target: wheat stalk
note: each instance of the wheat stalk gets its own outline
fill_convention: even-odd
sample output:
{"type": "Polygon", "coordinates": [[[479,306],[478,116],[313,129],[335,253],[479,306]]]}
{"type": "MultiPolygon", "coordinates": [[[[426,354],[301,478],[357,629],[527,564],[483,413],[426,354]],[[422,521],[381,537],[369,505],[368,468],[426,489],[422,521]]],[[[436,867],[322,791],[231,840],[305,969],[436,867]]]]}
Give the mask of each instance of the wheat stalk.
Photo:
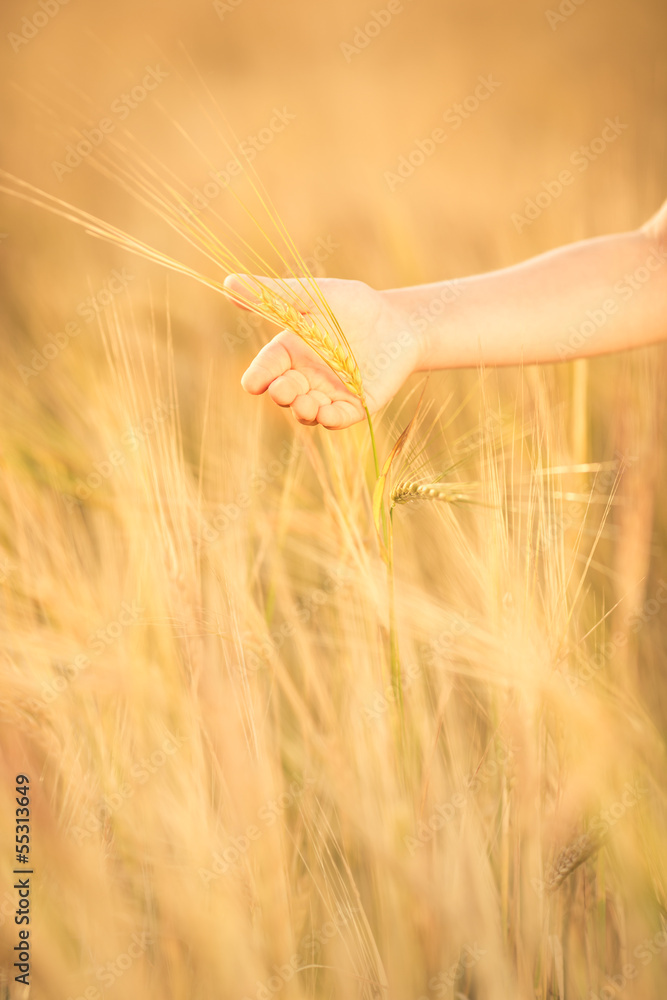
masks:
{"type": "Polygon", "coordinates": [[[336,373],[341,381],[364,403],[364,393],[360,370],[354,358],[341,347],[313,316],[301,314],[294,305],[286,302],[275,293],[261,285],[258,293],[261,300],[261,314],[291,330],[316,352],[321,359],[336,373]]]}
{"type": "Polygon", "coordinates": [[[563,848],[549,868],[546,879],[546,888],[548,892],[553,892],[583,863],[599,850],[601,843],[601,839],[586,832],[578,837],[575,841],[563,848]]]}
{"type": "MultiPolygon", "coordinates": [[[[301,279],[303,286],[321,299],[321,307],[328,312],[333,325],[338,328],[338,341],[311,315],[305,315],[275,292],[258,283],[251,288],[259,296],[260,304],[249,308],[266,318],[288,328],[304,340],[334,372],[351,392],[366,406],[361,373],[337,320],[322,297],[316,282],[309,273],[301,279]]],[[[0,190],[82,226],[89,234],[102,238],[146,259],[156,262],[169,269],[186,274],[225,296],[229,294],[220,281],[208,277],[111,225],[7,173],[0,169],[0,190]]],[[[175,213],[174,207],[168,204],[156,213],[164,218],[204,254],[231,272],[244,270],[242,262],[218,240],[201,226],[194,228],[183,224],[180,218],[176,224],[171,216],[175,213]]],[[[273,270],[267,265],[265,270],[273,270]]]]}
{"type": "Polygon", "coordinates": [[[468,486],[472,484],[448,484],[435,482],[420,484],[416,482],[404,481],[395,485],[391,492],[391,499],[392,505],[406,503],[418,500],[437,500],[450,503],[471,501],[470,495],[461,491],[462,486],[468,486]]]}

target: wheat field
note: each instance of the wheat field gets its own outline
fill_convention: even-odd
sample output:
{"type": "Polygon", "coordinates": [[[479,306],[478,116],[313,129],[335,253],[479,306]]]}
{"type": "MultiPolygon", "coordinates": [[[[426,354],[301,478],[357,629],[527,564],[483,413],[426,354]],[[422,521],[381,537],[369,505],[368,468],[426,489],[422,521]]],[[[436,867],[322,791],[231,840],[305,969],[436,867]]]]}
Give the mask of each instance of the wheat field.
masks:
{"type": "Polygon", "coordinates": [[[337,432],[299,426],[287,412],[242,392],[240,375],[277,327],[230,304],[216,289],[234,259],[256,264],[259,252],[279,274],[286,261],[241,204],[259,177],[296,248],[287,265],[385,288],[458,277],[511,264],[569,241],[639,226],[665,197],[667,78],[664,6],[659,3],[418,0],[342,1],[330,9],[295,0],[229,0],[99,5],[90,0],[8,0],[2,8],[2,169],[176,260],[179,274],[7,193],[0,195],[0,319],[4,359],[0,380],[0,997],[18,1000],[662,1000],[667,994],[667,578],[665,492],[665,346],[552,366],[455,371],[415,377],[373,421],[380,468],[401,441],[380,493],[367,424],[337,432]],[[180,216],[205,222],[215,252],[206,260],[148,202],[158,175],[179,197],[180,216]],[[29,895],[14,833],[26,798],[29,802],[29,895]],[[560,192],[557,177],[583,146],[586,167],[560,192]],[[594,144],[608,118],[623,125],[603,151],[594,144]],[[239,144],[250,150],[245,173],[234,173],[239,144]]]}

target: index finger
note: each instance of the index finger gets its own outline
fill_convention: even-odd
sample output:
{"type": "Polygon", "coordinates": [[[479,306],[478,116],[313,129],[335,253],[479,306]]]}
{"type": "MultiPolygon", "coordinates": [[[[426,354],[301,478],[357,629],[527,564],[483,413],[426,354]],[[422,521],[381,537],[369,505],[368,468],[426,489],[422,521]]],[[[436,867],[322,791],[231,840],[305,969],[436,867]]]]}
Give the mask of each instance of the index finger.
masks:
{"type": "Polygon", "coordinates": [[[292,361],[286,347],[275,338],[260,350],[242,377],[241,382],[243,389],[251,394],[262,394],[274,380],[289,371],[292,365],[292,361]]]}

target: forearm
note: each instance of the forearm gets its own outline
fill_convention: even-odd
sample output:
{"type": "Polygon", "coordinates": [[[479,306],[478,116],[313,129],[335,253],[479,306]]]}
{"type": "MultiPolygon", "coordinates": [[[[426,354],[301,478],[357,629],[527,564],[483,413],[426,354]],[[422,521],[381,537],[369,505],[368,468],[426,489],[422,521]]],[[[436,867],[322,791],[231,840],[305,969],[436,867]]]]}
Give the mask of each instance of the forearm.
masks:
{"type": "Polygon", "coordinates": [[[507,365],[566,360],[640,346],[667,339],[667,242],[663,212],[640,230],[568,245],[508,268],[455,281],[392,290],[384,294],[404,313],[420,344],[420,359],[416,370],[485,365],[507,365]]]}

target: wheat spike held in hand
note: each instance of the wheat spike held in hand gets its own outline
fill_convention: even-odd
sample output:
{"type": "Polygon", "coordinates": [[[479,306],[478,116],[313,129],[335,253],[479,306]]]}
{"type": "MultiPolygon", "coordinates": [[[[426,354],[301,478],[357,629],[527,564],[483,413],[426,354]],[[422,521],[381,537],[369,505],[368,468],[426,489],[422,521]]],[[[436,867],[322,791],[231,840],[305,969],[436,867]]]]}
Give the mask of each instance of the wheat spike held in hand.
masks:
{"type": "Polygon", "coordinates": [[[344,350],[314,317],[300,313],[294,305],[286,302],[262,285],[259,291],[261,303],[260,313],[272,321],[285,326],[298,336],[317,353],[320,358],[335,372],[348,389],[364,403],[364,393],[360,370],[351,353],[344,350]]]}

